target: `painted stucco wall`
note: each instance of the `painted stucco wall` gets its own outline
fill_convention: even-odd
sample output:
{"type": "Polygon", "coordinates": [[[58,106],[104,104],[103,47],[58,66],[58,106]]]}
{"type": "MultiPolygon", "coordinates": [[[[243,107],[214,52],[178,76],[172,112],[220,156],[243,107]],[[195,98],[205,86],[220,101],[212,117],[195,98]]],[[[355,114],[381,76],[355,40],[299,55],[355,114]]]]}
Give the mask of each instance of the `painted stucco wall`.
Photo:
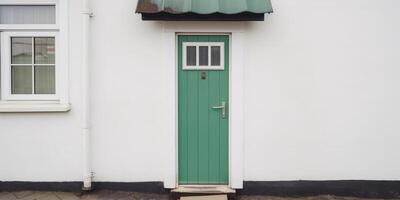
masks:
{"type": "Polygon", "coordinates": [[[82,108],[80,102],[81,84],[82,80],[81,73],[81,46],[82,42],[81,33],[80,1],[74,0],[69,2],[70,10],[69,24],[70,32],[69,53],[70,57],[69,62],[69,78],[70,82],[69,87],[69,97],[73,108],[69,113],[0,113],[0,181],[78,181],[82,180],[82,151],[81,114],[82,108]]]}
{"type": "Polygon", "coordinates": [[[400,6],[400,2],[395,0],[375,1],[371,0],[323,1],[315,0],[295,1],[274,1],[275,12],[263,23],[248,23],[247,28],[245,86],[245,180],[336,179],[400,179],[399,145],[400,119],[400,82],[398,78],[400,62],[400,14],[396,11],[400,6]]]}
{"type": "MultiPolygon", "coordinates": [[[[311,0],[298,1],[290,0],[275,0],[273,4],[275,12],[267,17],[265,22],[256,22],[231,24],[227,26],[244,26],[244,95],[245,120],[244,125],[244,180],[298,180],[381,179],[400,180],[400,153],[398,144],[400,140],[400,80],[398,76],[400,72],[400,12],[400,2],[396,0],[333,0],[329,1],[311,0]]],[[[163,22],[143,22],[134,12],[136,0],[100,1],[91,1],[95,16],[91,21],[90,54],[92,86],[92,163],[96,181],[136,182],[141,181],[163,181],[166,173],[164,168],[170,160],[166,154],[170,135],[166,132],[173,127],[170,112],[175,103],[171,101],[171,85],[175,84],[169,69],[176,66],[165,66],[163,59],[163,22]]],[[[72,109],[69,113],[47,114],[0,114],[0,181],[80,181],[82,174],[82,149],[80,86],[82,82],[81,71],[81,35],[80,0],[70,0],[70,97],[72,109]]]]}

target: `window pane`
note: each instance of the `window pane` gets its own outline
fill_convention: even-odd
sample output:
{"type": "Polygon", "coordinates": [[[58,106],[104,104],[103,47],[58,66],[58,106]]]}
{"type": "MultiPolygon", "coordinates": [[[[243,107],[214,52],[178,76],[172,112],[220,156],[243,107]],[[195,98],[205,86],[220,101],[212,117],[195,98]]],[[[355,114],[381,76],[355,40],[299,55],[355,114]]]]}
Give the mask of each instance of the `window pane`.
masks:
{"type": "Polygon", "coordinates": [[[20,38],[16,37],[11,39],[12,47],[12,64],[32,64],[32,38],[20,38]]]}
{"type": "Polygon", "coordinates": [[[35,94],[55,94],[55,67],[53,66],[35,66],[35,94]]]}
{"type": "Polygon", "coordinates": [[[22,6],[8,5],[0,6],[0,24],[55,24],[56,20],[56,11],[55,6],[50,5],[38,6],[22,6]]]}
{"type": "Polygon", "coordinates": [[[35,64],[55,64],[55,39],[54,37],[50,37],[46,38],[42,37],[43,38],[35,38],[35,64]]]}
{"type": "Polygon", "coordinates": [[[202,66],[208,66],[208,46],[199,46],[199,65],[202,66]]]}
{"type": "Polygon", "coordinates": [[[12,66],[11,71],[12,77],[11,82],[12,80],[12,94],[32,94],[32,67],[30,66],[12,66]]]}
{"type": "Polygon", "coordinates": [[[211,65],[214,66],[220,66],[221,60],[220,56],[221,54],[221,50],[220,46],[212,46],[211,49],[211,65]]]}
{"type": "Polygon", "coordinates": [[[187,46],[187,61],[186,65],[189,66],[196,66],[196,46],[187,46]]]}

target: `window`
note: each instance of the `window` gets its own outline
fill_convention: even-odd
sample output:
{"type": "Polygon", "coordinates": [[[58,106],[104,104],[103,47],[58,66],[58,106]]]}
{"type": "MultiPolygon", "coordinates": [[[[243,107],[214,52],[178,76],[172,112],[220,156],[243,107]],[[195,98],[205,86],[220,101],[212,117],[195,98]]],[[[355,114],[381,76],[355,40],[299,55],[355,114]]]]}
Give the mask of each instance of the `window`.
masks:
{"type": "Polygon", "coordinates": [[[0,5],[0,24],[56,24],[56,10],[54,5],[35,5],[31,6],[21,5],[0,5]]]}
{"type": "Polygon", "coordinates": [[[67,8],[66,1],[50,0],[41,0],[39,4],[27,5],[27,0],[16,0],[11,3],[2,5],[0,0],[0,34],[1,38],[0,47],[1,55],[0,59],[1,67],[1,81],[0,112],[5,112],[4,107],[11,111],[22,112],[27,111],[31,112],[40,111],[65,111],[69,110],[68,97],[68,62],[67,51],[68,40],[66,27],[67,21],[67,8]]]}
{"type": "Polygon", "coordinates": [[[224,70],[224,42],[183,42],[183,69],[186,70],[224,70]]]}
{"type": "Polygon", "coordinates": [[[196,46],[188,46],[186,47],[187,55],[187,63],[186,61],[187,66],[196,66],[196,54],[197,56],[196,49],[197,49],[196,46]]]}
{"type": "Polygon", "coordinates": [[[208,50],[208,46],[199,46],[199,66],[206,66],[210,65],[208,63],[208,59],[209,55],[208,57],[209,52],[208,50]]]}
{"type": "Polygon", "coordinates": [[[8,100],[57,100],[57,85],[56,80],[57,60],[56,33],[48,32],[8,32],[2,34],[2,72],[4,73],[3,78],[3,97],[8,100]]]}

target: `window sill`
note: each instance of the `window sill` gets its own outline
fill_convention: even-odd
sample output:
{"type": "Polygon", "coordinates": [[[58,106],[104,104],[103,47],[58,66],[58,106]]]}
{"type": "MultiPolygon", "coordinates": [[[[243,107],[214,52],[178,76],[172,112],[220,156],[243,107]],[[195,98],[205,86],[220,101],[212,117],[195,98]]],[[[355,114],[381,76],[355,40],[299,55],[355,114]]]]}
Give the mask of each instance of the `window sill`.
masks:
{"type": "Polygon", "coordinates": [[[30,113],[51,112],[68,112],[71,108],[70,104],[49,103],[0,103],[0,113],[30,113]]]}

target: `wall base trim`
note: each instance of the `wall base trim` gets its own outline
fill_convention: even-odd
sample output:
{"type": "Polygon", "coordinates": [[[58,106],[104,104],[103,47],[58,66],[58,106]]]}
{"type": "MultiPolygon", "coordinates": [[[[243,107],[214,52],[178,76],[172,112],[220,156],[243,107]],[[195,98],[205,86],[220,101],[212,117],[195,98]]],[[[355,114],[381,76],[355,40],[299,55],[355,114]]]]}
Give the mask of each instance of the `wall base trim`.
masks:
{"type": "Polygon", "coordinates": [[[341,180],[339,181],[244,181],[244,188],[241,190],[237,190],[237,195],[260,195],[283,196],[304,196],[327,195],[372,198],[400,198],[400,181],[385,181],[363,180],[341,180]]]}
{"type": "Polygon", "coordinates": [[[6,192],[21,191],[25,190],[42,191],[53,191],[74,192],[78,192],[82,190],[82,186],[83,186],[82,182],[30,182],[18,181],[4,182],[0,181],[0,192],[6,192]]]}
{"type": "MultiPolygon", "coordinates": [[[[259,195],[282,196],[304,196],[327,195],[372,198],[400,198],[400,181],[384,181],[362,180],[341,180],[339,181],[244,181],[244,188],[240,190],[237,190],[237,195],[259,195]]],[[[0,192],[7,192],[27,190],[44,191],[81,192],[82,186],[82,182],[22,182],[18,181],[14,182],[4,182],[0,181],[0,192]]],[[[93,182],[94,190],[113,190],[152,193],[169,193],[169,190],[164,188],[163,182],[93,182]]]]}
{"type": "MultiPolygon", "coordinates": [[[[75,192],[81,192],[83,184],[82,182],[24,182],[20,181],[4,182],[0,181],[0,192],[8,192],[28,190],[41,191],[52,191],[75,192]]],[[[130,191],[134,192],[155,193],[166,193],[170,191],[166,189],[165,190],[163,182],[93,182],[92,185],[95,190],[107,190],[130,191]]]]}
{"type": "Polygon", "coordinates": [[[164,183],[162,182],[94,182],[93,185],[95,190],[108,190],[129,191],[136,192],[151,193],[169,193],[169,190],[164,188],[164,183]]]}

